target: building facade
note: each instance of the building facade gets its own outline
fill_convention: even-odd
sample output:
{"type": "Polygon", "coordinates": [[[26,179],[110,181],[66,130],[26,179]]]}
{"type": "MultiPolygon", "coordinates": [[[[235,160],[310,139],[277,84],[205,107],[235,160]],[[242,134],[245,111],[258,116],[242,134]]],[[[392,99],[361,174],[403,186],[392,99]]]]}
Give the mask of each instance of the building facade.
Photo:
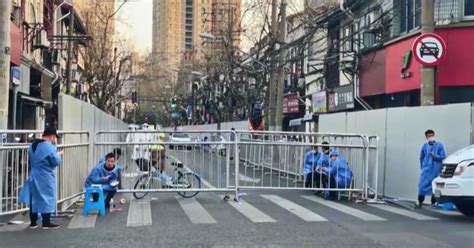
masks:
{"type": "Polygon", "coordinates": [[[211,10],[211,0],[196,1],[188,0],[162,0],[153,2],[152,56],[154,68],[165,70],[177,70],[182,61],[199,60],[202,56],[202,50],[200,34],[209,30],[211,17],[207,15],[211,10]]]}
{"type": "MultiPolygon", "coordinates": [[[[313,40],[307,51],[308,63],[306,76],[307,116],[334,112],[407,106],[420,106],[421,64],[416,61],[412,49],[414,41],[421,33],[421,0],[400,0],[366,1],[352,0],[344,2],[343,6],[332,7],[316,16],[312,24],[320,31],[313,34],[313,40]]],[[[435,104],[444,104],[474,101],[474,82],[470,76],[470,66],[473,62],[463,44],[471,44],[474,40],[474,0],[440,0],[435,3],[435,33],[445,40],[447,55],[436,68],[435,81],[435,104]]],[[[307,126],[306,131],[317,130],[317,121],[307,126]]]]}

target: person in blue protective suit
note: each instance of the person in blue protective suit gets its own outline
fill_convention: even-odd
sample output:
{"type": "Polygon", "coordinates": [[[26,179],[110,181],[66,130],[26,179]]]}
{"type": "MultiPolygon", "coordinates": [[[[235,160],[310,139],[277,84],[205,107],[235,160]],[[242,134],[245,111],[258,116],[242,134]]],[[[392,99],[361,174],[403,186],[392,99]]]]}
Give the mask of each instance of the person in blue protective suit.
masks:
{"type": "Polygon", "coordinates": [[[322,152],[317,162],[316,170],[315,171],[313,180],[315,181],[315,186],[319,188],[323,188],[326,184],[323,178],[326,178],[327,181],[327,175],[324,169],[322,168],[329,168],[329,156],[331,149],[330,151],[329,143],[325,141],[326,142],[323,142],[321,147],[322,151],[322,152]]]}
{"type": "Polygon", "coordinates": [[[308,188],[312,188],[314,187],[313,182],[314,173],[317,163],[318,159],[319,159],[321,154],[318,152],[318,148],[317,146],[313,146],[311,150],[306,153],[304,159],[303,171],[305,182],[305,187],[308,188]]]}
{"type": "MultiPolygon", "coordinates": [[[[118,181],[118,177],[120,173],[121,168],[115,165],[115,154],[110,153],[107,154],[103,163],[99,163],[96,167],[94,167],[87,178],[85,182],[85,188],[89,187],[93,184],[100,184],[104,192],[105,198],[105,207],[110,209],[110,203],[117,191],[118,181]]],[[[98,194],[93,194],[93,200],[98,202],[98,194]]]]}
{"type": "Polygon", "coordinates": [[[56,174],[55,169],[62,164],[62,153],[58,152],[56,145],[58,139],[58,135],[56,129],[49,127],[44,130],[42,137],[42,139],[36,140],[31,144],[28,150],[29,162],[31,166],[30,174],[20,193],[20,202],[28,204],[30,209],[30,228],[32,229],[37,228],[38,213],[41,213],[42,217],[43,229],[56,229],[61,226],[51,222],[51,214],[55,211],[56,203],[56,174]]]}
{"type": "Polygon", "coordinates": [[[425,135],[427,142],[422,147],[420,154],[420,167],[421,171],[418,186],[419,191],[417,208],[421,208],[424,201],[426,195],[431,195],[431,202],[433,205],[437,202],[432,192],[432,182],[439,174],[442,167],[442,161],[446,158],[444,146],[441,142],[436,141],[435,136],[435,132],[432,130],[426,130],[425,135]]]}
{"type": "MultiPolygon", "coordinates": [[[[329,163],[329,167],[323,167],[323,171],[325,171],[328,178],[328,188],[337,188],[342,189],[350,187],[350,182],[351,184],[353,174],[352,171],[348,165],[347,161],[343,158],[342,158],[337,150],[332,150],[329,155],[330,158],[329,163]]],[[[328,198],[333,200],[336,199],[337,193],[336,191],[329,191],[328,198]]]]}
{"type": "MultiPolygon", "coordinates": [[[[121,189],[121,172],[123,171],[124,167],[118,162],[120,159],[122,155],[122,150],[119,148],[114,148],[112,152],[111,153],[115,155],[115,163],[117,167],[119,167],[120,171],[119,169],[118,179],[119,183],[118,188],[121,189]]],[[[101,164],[105,163],[106,158],[105,156],[98,160],[98,165],[101,164]]],[[[125,169],[126,171],[126,168],[125,169]]]]}

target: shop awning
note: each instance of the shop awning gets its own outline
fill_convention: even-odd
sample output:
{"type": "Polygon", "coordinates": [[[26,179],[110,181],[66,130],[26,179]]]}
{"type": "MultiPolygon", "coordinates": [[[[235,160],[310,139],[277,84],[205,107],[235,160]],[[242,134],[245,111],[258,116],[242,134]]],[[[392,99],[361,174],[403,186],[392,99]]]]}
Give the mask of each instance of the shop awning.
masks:
{"type": "Polygon", "coordinates": [[[45,106],[44,105],[48,104],[52,105],[53,103],[53,102],[38,98],[30,96],[19,94],[20,98],[24,100],[29,101],[36,104],[45,106]]]}
{"type": "Polygon", "coordinates": [[[296,118],[298,119],[294,119],[290,120],[289,125],[290,127],[295,126],[300,126],[302,123],[302,119],[304,118],[296,118]]]}

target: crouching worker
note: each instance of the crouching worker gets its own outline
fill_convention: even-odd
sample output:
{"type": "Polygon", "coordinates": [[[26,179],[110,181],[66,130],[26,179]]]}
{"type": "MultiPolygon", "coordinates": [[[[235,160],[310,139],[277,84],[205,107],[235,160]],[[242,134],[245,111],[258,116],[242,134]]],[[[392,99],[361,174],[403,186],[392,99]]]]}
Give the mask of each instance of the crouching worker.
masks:
{"type": "MultiPolygon", "coordinates": [[[[341,189],[349,188],[352,180],[352,171],[349,167],[345,159],[339,156],[339,153],[336,149],[330,152],[329,168],[323,167],[329,177],[327,186],[332,189],[334,188],[341,189]]],[[[337,191],[329,191],[328,198],[332,200],[336,200],[337,196],[337,191]]]]}
{"type": "MultiPolygon", "coordinates": [[[[103,190],[105,199],[105,206],[108,210],[110,208],[111,211],[122,211],[118,208],[111,208],[111,201],[116,193],[117,189],[119,176],[121,169],[120,167],[115,165],[115,154],[109,152],[106,156],[104,161],[100,163],[94,168],[92,170],[87,178],[85,184],[85,188],[90,187],[94,184],[100,184],[103,190]]],[[[93,198],[94,202],[98,202],[99,196],[97,193],[93,193],[93,198]]]]}

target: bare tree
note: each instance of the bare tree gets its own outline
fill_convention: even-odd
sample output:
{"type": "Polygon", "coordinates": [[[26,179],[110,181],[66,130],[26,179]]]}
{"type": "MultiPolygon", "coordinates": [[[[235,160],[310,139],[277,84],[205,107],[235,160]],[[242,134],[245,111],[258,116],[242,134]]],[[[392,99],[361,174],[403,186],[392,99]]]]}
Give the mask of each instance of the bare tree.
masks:
{"type": "Polygon", "coordinates": [[[84,72],[82,76],[89,90],[89,98],[92,104],[106,112],[113,113],[117,102],[117,97],[122,87],[123,82],[122,77],[127,68],[127,66],[130,61],[130,53],[128,49],[124,47],[124,41],[116,41],[114,36],[115,28],[115,12],[107,5],[95,1],[88,5],[87,9],[83,10],[82,14],[89,33],[92,39],[85,48],[80,50],[80,55],[84,65],[84,72]]]}

